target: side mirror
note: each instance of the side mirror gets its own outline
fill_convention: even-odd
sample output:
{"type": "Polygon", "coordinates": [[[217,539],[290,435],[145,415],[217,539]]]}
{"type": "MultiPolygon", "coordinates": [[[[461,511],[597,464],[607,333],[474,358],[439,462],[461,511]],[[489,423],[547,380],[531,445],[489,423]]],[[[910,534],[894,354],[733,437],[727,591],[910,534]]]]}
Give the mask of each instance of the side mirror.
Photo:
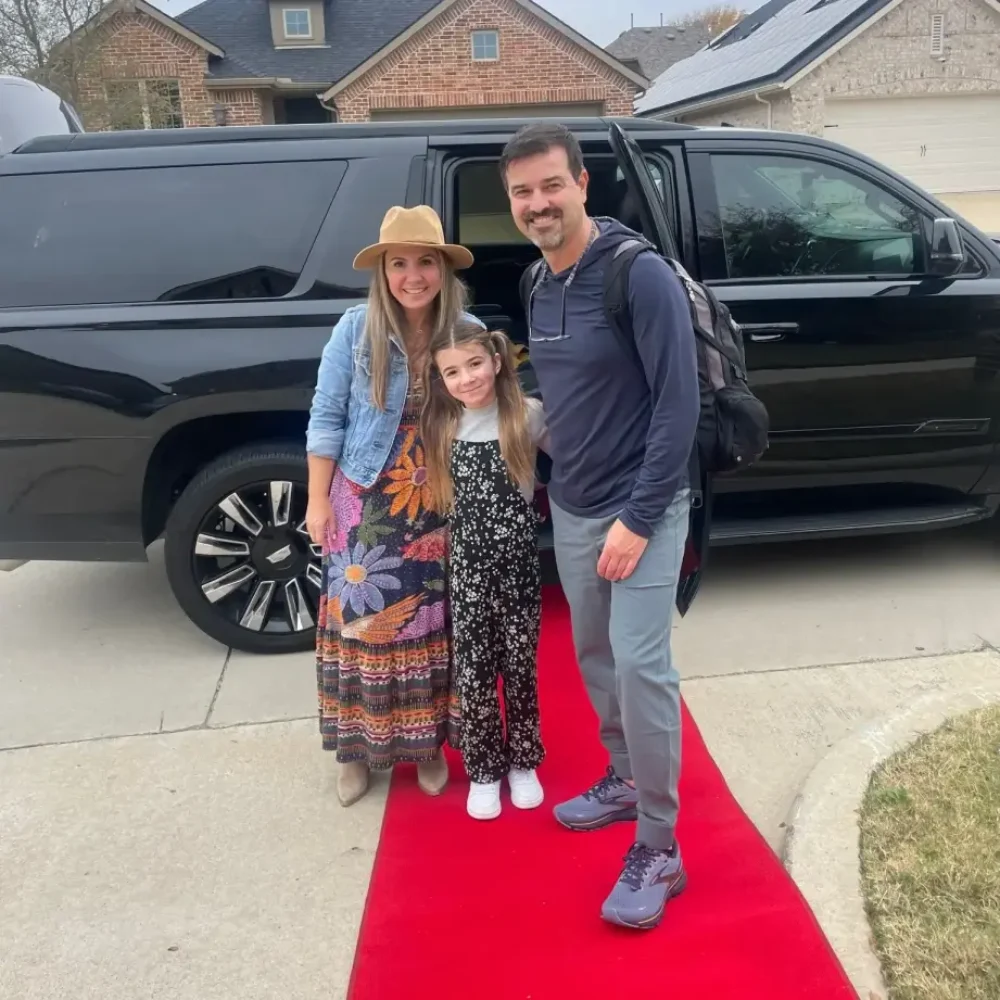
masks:
{"type": "Polygon", "coordinates": [[[932,232],[929,259],[929,273],[939,277],[951,277],[958,273],[965,264],[966,258],[962,236],[956,221],[951,218],[934,218],[932,225],[932,232]]]}

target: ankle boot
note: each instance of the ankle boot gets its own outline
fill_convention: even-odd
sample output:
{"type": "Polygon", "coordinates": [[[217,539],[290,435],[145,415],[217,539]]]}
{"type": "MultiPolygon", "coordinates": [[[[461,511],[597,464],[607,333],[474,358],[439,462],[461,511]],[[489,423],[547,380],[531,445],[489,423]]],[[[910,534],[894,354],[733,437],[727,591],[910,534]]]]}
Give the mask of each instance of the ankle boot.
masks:
{"type": "Polygon", "coordinates": [[[338,763],[336,787],[338,798],[342,805],[347,807],[355,803],[367,793],[369,785],[369,769],[367,763],[356,761],[342,763],[338,763]]]}
{"type": "Polygon", "coordinates": [[[444,790],[448,780],[448,768],[444,753],[440,751],[433,760],[419,763],[417,769],[418,784],[422,791],[431,796],[437,796],[444,790]]]}

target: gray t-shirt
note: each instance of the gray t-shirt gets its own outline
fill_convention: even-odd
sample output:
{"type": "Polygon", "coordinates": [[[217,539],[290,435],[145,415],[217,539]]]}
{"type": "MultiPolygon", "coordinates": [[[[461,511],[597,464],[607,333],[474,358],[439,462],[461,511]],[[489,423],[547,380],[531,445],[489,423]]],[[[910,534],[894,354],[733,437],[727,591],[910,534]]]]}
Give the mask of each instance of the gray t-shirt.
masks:
{"type": "MultiPolygon", "coordinates": [[[[456,439],[474,443],[485,443],[499,439],[498,403],[494,401],[491,405],[477,409],[464,409],[456,433],[456,439]]],[[[547,451],[547,436],[545,419],[542,405],[537,399],[527,398],[529,435],[534,446],[547,451]]],[[[534,492],[535,483],[521,485],[521,491],[527,502],[531,502],[534,492]]]]}

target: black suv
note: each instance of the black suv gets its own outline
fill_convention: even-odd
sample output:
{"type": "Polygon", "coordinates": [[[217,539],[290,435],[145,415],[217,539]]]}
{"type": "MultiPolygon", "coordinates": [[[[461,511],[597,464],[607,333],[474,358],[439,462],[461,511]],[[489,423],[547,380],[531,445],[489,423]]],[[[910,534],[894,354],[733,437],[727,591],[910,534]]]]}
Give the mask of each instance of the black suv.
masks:
{"type": "MultiPolygon", "coordinates": [[[[305,532],[304,432],[321,349],[339,315],[366,296],[365,278],[350,266],[356,249],[372,241],[389,206],[430,203],[442,214],[448,238],[470,246],[477,261],[467,276],[478,316],[525,340],[517,281],[537,252],[514,227],[496,166],[502,147],[522,120],[225,128],[36,137],[0,160],[0,560],[145,560],[148,545],[163,535],[169,580],[184,611],[210,636],[239,649],[273,653],[310,647],[321,574],[305,532]]],[[[712,540],[728,543],[932,528],[987,518],[1000,502],[1000,247],[908,181],[863,156],[808,136],[733,129],[699,129],[642,119],[571,121],[588,160],[590,213],[617,217],[680,258],[728,304],[744,329],[754,388],[771,412],[771,448],[756,467],[716,483],[712,540]]]]}

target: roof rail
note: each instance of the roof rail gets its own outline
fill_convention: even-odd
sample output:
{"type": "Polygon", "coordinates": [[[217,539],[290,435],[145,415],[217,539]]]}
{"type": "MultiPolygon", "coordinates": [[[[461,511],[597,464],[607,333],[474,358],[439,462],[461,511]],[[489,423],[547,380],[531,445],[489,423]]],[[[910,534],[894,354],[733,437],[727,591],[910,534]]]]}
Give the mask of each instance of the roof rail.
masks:
{"type": "MultiPolygon", "coordinates": [[[[422,121],[351,123],[325,123],[294,125],[222,126],[122,131],[91,132],[74,135],[43,136],[27,141],[14,151],[19,154],[47,153],[68,150],[76,151],[157,148],[239,142],[243,143],[333,139],[460,135],[467,132],[483,135],[510,132],[539,118],[479,119],[472,118],[422,121]]],[[[669,128],[681,130],[695,128],[683,123],[657,121],[640,117],[612,116],[603,118],[560,119],[570,126],[590,131],[605,127],[612,121],[618,121],[627,127],[638,131],[669,128]]]]}

